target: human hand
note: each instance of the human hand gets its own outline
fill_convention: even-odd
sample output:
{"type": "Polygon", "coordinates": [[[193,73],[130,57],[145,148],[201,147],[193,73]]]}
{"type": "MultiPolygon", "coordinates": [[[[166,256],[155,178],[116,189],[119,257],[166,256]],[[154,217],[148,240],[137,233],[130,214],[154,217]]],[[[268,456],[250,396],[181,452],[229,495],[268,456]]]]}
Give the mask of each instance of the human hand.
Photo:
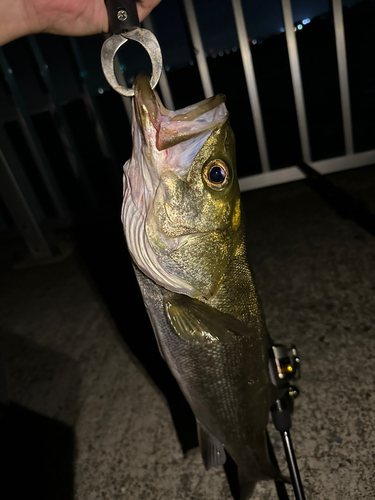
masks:
{"type": "MultiPolygon", "coordinates": [[[[0,45],[24,35],[43,32],[71,36],[78,36],[91,35],[97,33],[108,32],[108,18],[104,0],[0,0],[0,45]]],[[[146,17],[161,0],[137,0],[137,8],[140,22],[146,17]]]]}

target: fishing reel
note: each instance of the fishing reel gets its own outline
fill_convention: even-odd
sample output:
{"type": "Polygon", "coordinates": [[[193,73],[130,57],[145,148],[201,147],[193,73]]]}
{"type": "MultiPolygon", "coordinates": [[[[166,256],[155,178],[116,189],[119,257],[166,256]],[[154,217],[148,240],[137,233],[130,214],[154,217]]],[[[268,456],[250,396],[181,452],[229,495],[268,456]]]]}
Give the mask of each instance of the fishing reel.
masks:
{"type": "MultiPolygon", "coordinates": [[[[297,349],[294,345],[287,349],[283,344],[274,344],[269,351],[269,365],[270,375],[272,383],[280,389],[280,396],[271,408],[272,419],[276,429],[279,431],[281,436],[296,500],[305,500],[304,492],[294,451],[290,434],[290,430],[292,425],[291,419],[291,415],[294,409],[294,400],[299,394],[299,389],[290,383],[300,378],[300,360],[297,349]]],[[[289,499],[284,485],[277,483],[276,486],[280,500],[289,499]]]]}
{"type": "Polygon", "coordinates": [[[272,383],[288,394],[292,402],[299,395],[299,391],[297,387],[291,384],[291,382],[299,379],[301,375],[300,360],[296,346],[292,345],[288,350],[283,344],[274,344],[271,348],[269,354],[269,369],[272,383]]]}

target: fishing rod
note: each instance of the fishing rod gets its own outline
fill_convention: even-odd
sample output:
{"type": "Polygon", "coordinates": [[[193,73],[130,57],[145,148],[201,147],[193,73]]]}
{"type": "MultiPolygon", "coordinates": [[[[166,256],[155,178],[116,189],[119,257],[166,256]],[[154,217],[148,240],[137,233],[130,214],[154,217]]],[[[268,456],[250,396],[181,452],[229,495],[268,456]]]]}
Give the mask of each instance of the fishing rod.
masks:
{"type": "MultiPolygon", "coordinates": [[[[300,359],[296,347],[293,345],[289,351],[284,345],[278,344],[274,344],[270,350],[270,371],[272,382],[281,389],[283,390],[282,395],[271,408],[272,419],[276,429],[281,435],[294,493],[296,500],[305,500],[304,490],[292,442],[290,431],[292,426],[291,417],[294,405],[294,399],[298,396],[299,392],[295,386],[290,385],[290,381],[300,378],[300,359]]],[[[276,487],[280,500],[288,499],[285,487],[283,489],[276,481],[276,487]]]]}

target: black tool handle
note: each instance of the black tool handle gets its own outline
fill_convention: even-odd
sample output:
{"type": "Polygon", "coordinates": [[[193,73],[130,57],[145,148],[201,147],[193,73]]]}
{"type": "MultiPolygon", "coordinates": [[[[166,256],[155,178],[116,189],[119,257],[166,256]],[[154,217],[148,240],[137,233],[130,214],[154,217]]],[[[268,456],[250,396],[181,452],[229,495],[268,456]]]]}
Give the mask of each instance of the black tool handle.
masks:
{"type": "Polygon", "coordinates": [[[109,32],[112,34],[119,34],[125,32],[131,31],[140,26],[136,5],[136,0],[105,0],[108,15],[109,25],[109,32]]]}

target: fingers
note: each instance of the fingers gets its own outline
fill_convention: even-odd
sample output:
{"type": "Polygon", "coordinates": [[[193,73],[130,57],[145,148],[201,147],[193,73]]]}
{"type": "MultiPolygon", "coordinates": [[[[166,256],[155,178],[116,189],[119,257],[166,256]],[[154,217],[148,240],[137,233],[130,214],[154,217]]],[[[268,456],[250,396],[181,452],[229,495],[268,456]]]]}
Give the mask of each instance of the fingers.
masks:
{"type": "Polygon", "coordinates": [[[150,13],[160,2],[162,0],[137,0],[137,9],[140,23],[141,22],[150,14],[150,13]]]}

